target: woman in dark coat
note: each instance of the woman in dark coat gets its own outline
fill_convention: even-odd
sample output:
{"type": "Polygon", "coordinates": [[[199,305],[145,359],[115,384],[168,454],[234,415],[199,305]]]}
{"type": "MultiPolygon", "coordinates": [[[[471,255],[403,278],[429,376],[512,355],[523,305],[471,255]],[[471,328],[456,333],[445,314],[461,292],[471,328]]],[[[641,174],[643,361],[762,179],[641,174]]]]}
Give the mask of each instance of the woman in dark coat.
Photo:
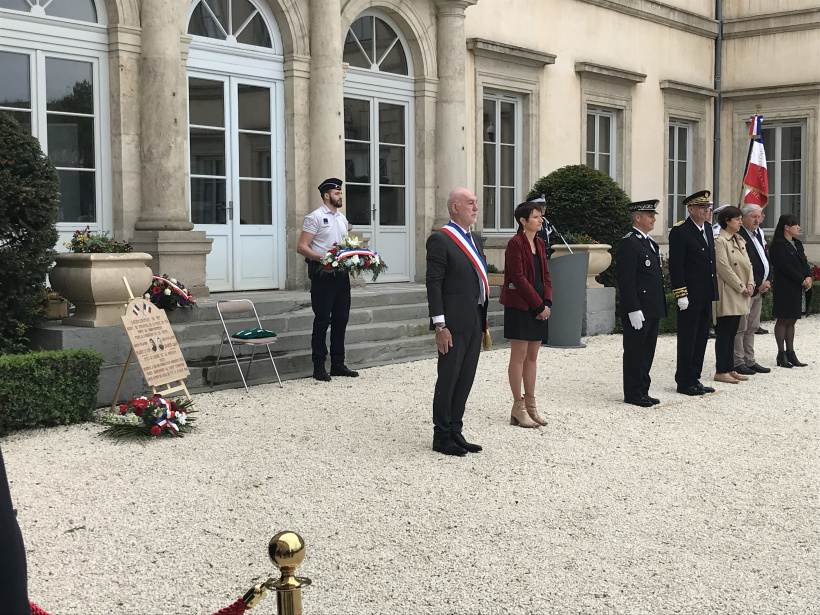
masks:
{"type": "Polygon", "coordinates": [[[535,399],[536,365],[539,348],[548,335],[548,320],[552,301],[552,289],[547,263],[545,242],[535,234],[541,229],[542,219],[539,203],[525,202],[517,207],[514,214],[518,225],[518,232],[507,244],[505,256],[504,284],[499,301],[504,305],[504,336],[510,340],[511,350],[508,372],[509,381],[514,400],[510,423],[524,427],[536,427],[547,424],[537,412],[535,399]],[[522,379],[524,387],[524,397],[521,396],[522,379]]]}
{"type": "Polygon", "coordinates": [[[769,248],[769,257],[773,272],[773,311],[776,318],[775,335],[778,347],[777,366],[789,368],[806,366],[797,359],[793,345],[796,322],[805,310],[806,298],[806,291],[812,288],[812,280],[809,267],[802,244],[795,236],[800,233],[799,219],[794,214],[785,214],[780,217],[769,248]]]}

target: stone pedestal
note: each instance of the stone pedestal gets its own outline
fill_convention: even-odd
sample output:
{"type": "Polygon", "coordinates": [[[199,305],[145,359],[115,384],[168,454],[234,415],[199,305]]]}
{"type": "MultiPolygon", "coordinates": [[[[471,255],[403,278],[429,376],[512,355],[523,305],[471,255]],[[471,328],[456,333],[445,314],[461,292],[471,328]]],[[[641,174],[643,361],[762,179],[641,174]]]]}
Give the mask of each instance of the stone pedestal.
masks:
{"type": "Polygon", "coordinates": [[[208,238],[205,232],[193,231],[152,230],[148,231],[136,231],[130,243],[135,250],[152,254],[154,258],[149,263],[154,275],[166,274],[182,281],[197,300],[209,296],[209,290],[206,284],[206,256],[211,250],[212,238],[208,238]]]}
{"type": "Polygon", "coordinates": [[[614,288],[608,287],[586,288],[586,301],[582,329],[582,336],[591,336],[609,334],[614,330],[615,324],[616,292],[614,288]]]}

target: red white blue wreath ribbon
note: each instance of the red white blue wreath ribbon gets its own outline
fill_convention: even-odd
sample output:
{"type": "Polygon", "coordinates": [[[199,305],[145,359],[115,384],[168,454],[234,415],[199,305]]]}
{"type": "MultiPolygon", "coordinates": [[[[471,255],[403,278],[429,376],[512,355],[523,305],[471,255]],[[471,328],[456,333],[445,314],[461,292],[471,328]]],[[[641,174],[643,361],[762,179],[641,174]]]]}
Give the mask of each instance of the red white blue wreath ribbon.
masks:
{"type": "Polygon", "coordinates": [[[168,426],[176,436],[179,432],[179,428],[172,420],[175,416],[176,412],[171,409],[170,402],[163,398],[155,398],[154,401],[157,405],[165,408],[163,414],[155,421],[155,425],[159,426],[161,429],[168,426]]]}
{"type": "Polygon", "coordinates": [[[166,278],[159,276],[153,276],[153,280],[164,282],[184,297],[189,300],[191,299],[190,293],[186,290],[180,287],[172,282],[166,278]]]}

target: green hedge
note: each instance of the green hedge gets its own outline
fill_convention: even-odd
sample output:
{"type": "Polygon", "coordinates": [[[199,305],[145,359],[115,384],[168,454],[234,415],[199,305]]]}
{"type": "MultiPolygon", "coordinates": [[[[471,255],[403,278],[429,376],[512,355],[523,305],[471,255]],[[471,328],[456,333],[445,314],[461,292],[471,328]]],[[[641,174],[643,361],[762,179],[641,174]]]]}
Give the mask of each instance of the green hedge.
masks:
{"type": "Polygon", "coordinates": [[[15,429],[58,425],[87,421],[95,408],[99,387],[99,374],[103,359],[102,354],[86,349],[32,352],[27,354],[0,356],[0,433],[15,429]]]}
{"type": "MultiPolygon", "coordinates": [[[[666,293],[666,299],[668,316],[660,320],[659,327],[659,334],[676,333],[677,327],[677,301],[672,293],[666,293]]],[[[771,291],[763,295],[763,300],[761,308],[761,321],[769,321],[774,320],[773,313],[773,295],[771,291]]],[[[820,313],[820,281],[813,282],[813,290],[810,305],[809,314],[816,314],[820,313]]],[[[614,332],[618,333],[622,332],[622,324],[619,317],[616,314],[616,324],[614,332]]]]}

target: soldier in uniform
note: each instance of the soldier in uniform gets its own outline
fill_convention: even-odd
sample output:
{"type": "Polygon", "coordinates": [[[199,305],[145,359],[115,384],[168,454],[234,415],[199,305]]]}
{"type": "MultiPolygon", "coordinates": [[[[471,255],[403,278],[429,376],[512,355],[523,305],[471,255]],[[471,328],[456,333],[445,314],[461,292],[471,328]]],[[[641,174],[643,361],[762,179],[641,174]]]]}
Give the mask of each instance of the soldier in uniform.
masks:
{"type": "Polygon", "coordinates": [[[649,236],[655,225],[658,200],[647,200],[629,204],[629,210],[633,228],[616,246],[616,270],[620,294],[620,312],[623,329],[623,380],[624,402],[643,407],[649,407],[661,403],[659,399],[648,396],[651,379],[649,374],[654,358],[660,319],[667,315],[659,246],[649,236]]]}
{"type": "Polygon", "coordinates": [[[683,201],[690,215],[685,221],[677,222],[669,233],[669,267],[672,289],[678,304],[677,329],[677,366],[675,377],[678,393],[693,396],[714,392],[714,388],[703,386],[700,379],[711,319],[712,302],[718,300],[714,239],[710,224],[711,210],[710,191],[704,190],[686,197],[683,201]]]}

